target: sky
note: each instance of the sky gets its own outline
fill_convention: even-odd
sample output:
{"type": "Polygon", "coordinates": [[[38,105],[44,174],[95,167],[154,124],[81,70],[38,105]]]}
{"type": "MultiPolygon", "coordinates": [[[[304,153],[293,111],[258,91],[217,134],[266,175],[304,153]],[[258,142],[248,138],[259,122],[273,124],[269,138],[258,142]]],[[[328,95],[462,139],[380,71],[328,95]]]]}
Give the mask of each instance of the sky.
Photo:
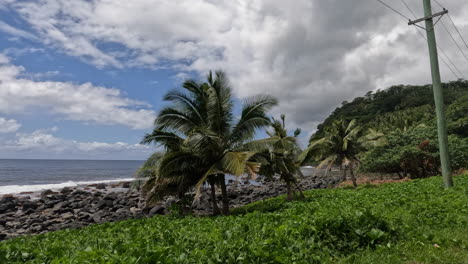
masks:
{"type": "MultiPolygon", "coordinates": [[[[230,76],[237,104],[250,96],[265,94],[276,96],[280,104],[268,114],[275,116],[286,114],[289,128],[302,128],[301,144],[305,144],[318,125],[341,103],[370,91],[400,84],[426,84],[431,82],[427,45],[414,26],[407,26],[407,20],[374,0],[298,0],[292,1],[270,0],[231,0],[227,1],[201,0],[38,0],[30,1],[0,0],[0,158],[128,159],[144,159],[156,150],[155,146],[139,145],[143,135],[151,131],[154,118],[165,104],[162,100],[163,95],[189,78],[202,80],[209,70],[223,70],[230,76]]],[[[468,51],[446,15],[436,27],[438,44],[458,70],[449,68],[441,61],[441,74],[444,82],[468,77],[468,51]],[[461,52],[453,43],[444,26],[458,42],[461,52]]],[[[464,0],[437,0],[447,9],[462,35],[468,40],[468,3],[464,0]]],[[[414,18],[401,0],[384,1],[408,17],[414,18]]],[[[418,18],[423,16],[421,0],[405,0],[418,18]]],[[[433,2],[434,11],[442,8],[433,2]]]]}

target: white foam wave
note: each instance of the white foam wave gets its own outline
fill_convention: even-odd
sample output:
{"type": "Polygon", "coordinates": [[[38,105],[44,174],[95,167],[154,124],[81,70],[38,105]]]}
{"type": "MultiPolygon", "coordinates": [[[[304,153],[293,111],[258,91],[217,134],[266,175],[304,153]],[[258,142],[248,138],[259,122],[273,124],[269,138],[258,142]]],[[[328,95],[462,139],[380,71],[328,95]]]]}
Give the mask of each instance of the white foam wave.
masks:
{"type": "Polygon", "coordinates": [[[70,181],[62,183],[54,184],[49,184],[27,185],[14,185],[0,186],[0,195],[7,194],[13,194],[25,192],[35,192],[49,189],[54,190],[60,189],[64,187],[75,187],[81,185],[87,185],[101,183],[123,182],[128,181],[133,181],[135,178],[127,178],[125,179],[104,180],[96,181],[70,181]]]}

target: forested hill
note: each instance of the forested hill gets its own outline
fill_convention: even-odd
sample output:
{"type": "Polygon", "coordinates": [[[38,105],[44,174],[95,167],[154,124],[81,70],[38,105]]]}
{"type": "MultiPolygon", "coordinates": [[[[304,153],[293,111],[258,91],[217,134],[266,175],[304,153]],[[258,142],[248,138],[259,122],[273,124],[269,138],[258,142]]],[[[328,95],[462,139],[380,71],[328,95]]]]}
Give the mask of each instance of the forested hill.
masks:
{"type": "MultiPolygon", "coordinates": [[[[397,85],[384,90],[379,90],[375,92],[368,92],[362,97],[358,97],[350,102],[343,102],[341,106],[336,108],[324,122],[317,127],[317,132],[310,138],[313,140],[324,136],[324,129],[336,120],[343,119],[350,120],[355,119],[362,125],[383,130],[391,129],[393,127],[404,128],[401,126],[411,126],[416,123],[433,121],[434,117],[434,102],[432,90],[432,85],[417,86],[405,85],[397,85]]],[[[449,122],[449,131],[458,134],[464,134],[468,127],[468,89],[468,81],[464,80],[460,80],[447,83],[443,83],[444,97],[448,117],[457,123],[449,122]]]]}

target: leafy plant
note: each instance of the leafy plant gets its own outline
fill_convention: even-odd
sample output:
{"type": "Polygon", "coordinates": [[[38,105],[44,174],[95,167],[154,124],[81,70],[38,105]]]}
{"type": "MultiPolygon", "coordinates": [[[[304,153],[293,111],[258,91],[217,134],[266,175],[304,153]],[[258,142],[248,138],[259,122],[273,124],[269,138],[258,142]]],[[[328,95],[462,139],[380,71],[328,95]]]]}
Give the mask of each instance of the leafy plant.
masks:
{"type": "Polygon", "coordinates": [[[223,207],[222,212],[229,215],[229,204],[226,187],[225,174],[230,174],[238,176],[245,173],[253,174],[259,165],[248,161],[256,153],[250,149],[246,149],[245,143],[252,141],[256,130],[268,126],[270,121],[266,115],[267,111],[277,103],[276,99],[269,96],[259,96],[246,99],[242,107],[240,119],[235,122],[233,115],[233,100],[229,81],[224,72],[208,73],[206,82],[200,83],[189,80],[184,83],[182,91],[177,90],[171,91],[163,98],[172,104],[162,110],[154,121],[155,127],[152,133],[146,135],[142,142],[148,144],[153,143],[161,145],[167,150],[159,162],[156,175],[149,180],[145,188],[150,198],[156,200],[167,194],[176,193],[181,197],[189,190],[195,188],[198,198],[202,187],[207,181],[211,186],[211,193],[213,204],[213,213],[217,214],[218,210],[216,202],[215,185],[219,185],[221,189],[223,207]]]}
{"type": "Polygon", "coordinates": [[[464,263],[468,258],[468,197],[466,193],[468,186],[468,175],[453,177],[457,184],[450,191],[443,188],[440,177],[381,185],[375,188],[331,189],[305,191],[305,200],[289,202],[281,196],[234,209],[231,216],[211,217],[204,218],[188,216],[183,218],[159,216],[151,218],[93,225],[85,228],[64,230],[35,236],[25,236],[0,242],[0,263],[197,263],[381,263],[385,264],[404,263],[464,263]]]}
{"type": "Polygon", "coordinates": [[[280,120],[274,119],[272,121],[272,130],[267,132],[269,138],[253,142],[252,144],[264,144],[266,148],[258,153],[252,158],[262,164],[258,173],[271,179],[277,174],[281,177],[279,178],[286,183],[287,191],[287,199],[292,200],[296,198],[300,199],[304,197],[303,193],[298,184],[297,175],[302,175],[297,159],[301,151],[301,150],[297,143],[297,138],[301,132],[299,128],[295,130],[292,136],[289,137],[285,126],[285,115],[281,115],[280,120]]]}

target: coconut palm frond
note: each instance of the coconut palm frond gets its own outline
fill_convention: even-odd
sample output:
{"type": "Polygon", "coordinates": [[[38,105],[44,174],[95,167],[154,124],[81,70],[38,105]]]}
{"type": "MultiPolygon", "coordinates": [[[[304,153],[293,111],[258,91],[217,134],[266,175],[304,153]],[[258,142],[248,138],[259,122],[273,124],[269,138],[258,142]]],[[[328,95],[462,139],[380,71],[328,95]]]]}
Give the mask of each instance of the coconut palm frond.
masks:
{"type": "Polygon", "coordinates": [[[163,99],[166,101],[170,101],[171,102],[180,108],[183,112],[188,113],[190,113],[191,118],[195,123],[200,124],[204,123],[206,119],[201,111],[200,107],[199,106],[195,100],[188,95],[179,91],[175,90],[173,90],[166,94],[163,99]]]}
{"type": "Polygon", "coordinates": [[[220,174],[218,173],[223,173],[223,171],[219,170],[216,165],[218,164],[213,164],[203,175],[198,181],[195,186],[195,193],[194,202],[198,201],[200,199],[201,195],[201,189],[203,185],[211,175],[220,174]]]}
{"type": "Polygon", "coordinates": [[[219,163],[219,168],[226,173],[227,173],[231,174],[235,176],[239,176],[245,173],[246,171],[247,162],[254,154],[255,156],[255,152],[227,152],[223,157],[219,163]]]}
{"type": "Polygon", "coordinates": [[[146,134],[143,139],[140,143],[143,144],[152,144],[150,143],[158,144],[162,146],[167,150],[180,150],[182,143],[183,143],[183,139],[174,133],[170,132],[163,131],[163,130],[156,129],[150,134],[146,134]]]}
{"type": "Polygon", "coordinates": [[[192,129],[196,128],[199,124],[197,119],[177,109],[170,107],[166,107],[160,111],[160,113],[156,119],[155,124],[159,129],[164,130],[171,130],[180,131],[183,133],[189,133],[192,129]]]}

